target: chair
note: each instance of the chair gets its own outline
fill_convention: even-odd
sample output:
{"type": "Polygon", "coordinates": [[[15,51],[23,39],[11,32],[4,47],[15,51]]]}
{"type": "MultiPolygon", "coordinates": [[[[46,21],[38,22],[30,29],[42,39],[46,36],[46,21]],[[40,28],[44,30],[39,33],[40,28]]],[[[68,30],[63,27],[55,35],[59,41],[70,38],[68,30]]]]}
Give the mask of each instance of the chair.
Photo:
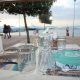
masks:
{"type": "Polygon", "coordinates": [[[56,40],[53,39],[50,44],[51,46],[52,51],[53,50],[57,50],[58,46],[58,42],[56,38],[56,40]]]}
{"type": "Polygon", "coordinates": [[[58,44],[58,50],[62,50],[65,49],[66,43],[66,39],[64,37],[62,38],[59,37],[57,40],[58,40],[57,46],[58,44]]]}
{"type": "Polygon", "coordinates": [[[0,35],[0,54],[2,54],[4,50],[3,49],[2,39],[0,35]]]}
{"type": "Polygon", "coordinates": [[[58,74],[59,75],[71,76],[80,76],[80,71],[66,71],[68,72],[59,71],[58,74]]]}

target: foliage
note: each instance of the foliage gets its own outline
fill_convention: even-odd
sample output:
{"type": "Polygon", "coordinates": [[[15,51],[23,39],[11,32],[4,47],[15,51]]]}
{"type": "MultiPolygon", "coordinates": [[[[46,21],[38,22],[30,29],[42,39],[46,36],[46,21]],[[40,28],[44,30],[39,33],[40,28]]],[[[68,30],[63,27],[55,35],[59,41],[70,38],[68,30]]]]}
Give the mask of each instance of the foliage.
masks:
{"type": "Polygon", "coordinates": [[[3,11],[4,9],[10,14],[23,14],[24,12],[29,16],[34,16],[39,15],[43,13],[48,13],[49,10],[53,2],[53,0],[51,0],[48,2],[44,1],[46,2],[27,2],[23,3],[25,2],[21,3],[23,2],[15,3],[7,3],[9,2],[5,3],[0,3],[0,10],[3,11]]]}
{"type": "Polygon", "coordinates": [[[54,3],[52,2],[56,0],[47,0],[49,1],[46,0],[45,2],[45,0],[41,2],[36,1],[38,2],[6,2],[8,3],[4,2],[0,3],[0,11],[4,11],[4,10],[10,14],[23,14],[25,26],[26,31],[27,35],[27,42],[30,43],[29,34],[27,26],[26,17],[26,15],[31,16],[35,16],[40,15],[44,13],[45,15],[45,13],[49,13],[49,10],[52,4],[54,3]]]}
{"type": "Polygon", "coordinates": [[[51,12],[50,12],[43,14],[39,15],[39,19],[41,23],[51,24],[52,22],[52,20],[50,20],[51,12]]]}

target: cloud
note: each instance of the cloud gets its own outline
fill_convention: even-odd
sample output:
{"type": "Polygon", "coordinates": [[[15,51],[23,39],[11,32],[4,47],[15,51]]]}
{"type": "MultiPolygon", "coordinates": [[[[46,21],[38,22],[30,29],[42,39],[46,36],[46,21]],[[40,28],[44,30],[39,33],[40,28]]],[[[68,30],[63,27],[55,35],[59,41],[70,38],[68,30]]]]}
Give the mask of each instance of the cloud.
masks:
{"type": "MultiPolygon", "coordinates": [[[[58,27],[63,27],[70,26],[68,27],[73,26],[73,20],[68,20],[64,19],[62,20],[57,19],[55,20],[54,20],[52,25],[58,27]]],[[[74,26],[80,26],[80,20],[75,20],[75,22],[74,26]]]]}
{"type": "MultiPolygon", "coordinates": [[[[72,7],[68,8],[67,6],[67,8],[63,6],[52,6],[51,8],[52,14],[54,19],[73,19],[74,13],[74,8],[70,8],[72,7]]],[[[80,19],[80,7],[75,6],[75,15],[76,19],[80,19]]],[[[79,4],[79,3],[78,2],[78,4],[79,4]]]]}
{"type": "Polygon", "coordinates": [[[80,8],[80,0],[76,0],[76,3],[75,4],[77,8],[80,8]]]}
{"type": "Polygon", "coordinates": [[[73,0],[57,0],[54,4],[54,6],[60,6],[64,7],[69,8],[73,5],[73,0]]]}
{"type": "MultiPolygon", "coordinates": [[[[57,0],[57,2],[53,4],[53,6],[51,8],[53,19],[53,25],[56,26],[68,26],[66,25],[71,26],[73,25],[74,9],[74,0],[57,0]]],[[[80,25],[80,0],[76,0],[75,5],[75,25],[80,25]]]]}
{"type": "MultiPolygon", "coordinates": [[[[69,25],[69,26],[73,24],[73,16],[74,12],[73,14],[74,6],[74,2],[73,4],[74,0],[57,0],[57,2],[55,2],[51,8],[52,13],[53,17],[53,24],[52,25],[60,26],[69,25]]],[[[5,23],[10,24],[15,26],[19,26],[19,15],[15,16],[17,15],[0,14],[0,20],[3,22],[0,22],[0,25],[3,25],[5,23]]],[[[80,0],[76,0],[75,7],[75,25],[79,25],[80,23],[80,0]]],[[[30,18],[27,17],[28,26],[29,25],[35,25],[44,26],[44,24],[43,24],[38,21],[38,16],[37,19],[33,17],[28,17],[30,18]]],[[[24,25],[23,18],[23,16],[20,16],[20,25],[24,25]]]]}
{"type": "MultiPolygon", "coordinates": [[[[54,4],[54,6],[61,6],[67,8],[73,8],[74,4],[74,0],[57,0],[54,4]]],[[[80,6],[80,0],[76,0],[75,5],[78,7],[80,7],[79,4],[80,6]]]]}
{"type": "MultiPolygon", "coordinates": [[[[22,15],[20,15],[20,18],[18,14],[16,17],[16,15],[2,14],[0,14],[0,20],[1,18],[0,26],[3,26],[5,24],[18,27],[21,26],[25,27],[24,26],[24,20],[22,15]]],[[[33,26],[42,26],[43,28],[44,24],[42,22],[41,24],[39,20],[37,16],[37,18],[35,17],[30,17],[32,16],[28,17],[27,15],[26,20],[27,18],[27,23],[28,27],[33,26]]]]}
{"type": "MultiPolygon", "coordinates": [[[[73,13],[73,9],[74,9],[74,0],[58,0],[53,4],[53,6],[51,7],[51,9],[54,15],[54,13],[59,14],[61,15],[62,14],[62,15],[65,15],[65,14],[72,14],[73,13]]],[[[76,0],[76,2],[75,2],[75,8],[76,10],[75,11],[76,11],[76,14],[79,17],[80,15],[79,14],[80,14],[80,0],[76,0]]],[[[69,15],[68,16],[69,16],[69,15]]],[[[71,16],[71,15],[70,15],[71,16]]]]}

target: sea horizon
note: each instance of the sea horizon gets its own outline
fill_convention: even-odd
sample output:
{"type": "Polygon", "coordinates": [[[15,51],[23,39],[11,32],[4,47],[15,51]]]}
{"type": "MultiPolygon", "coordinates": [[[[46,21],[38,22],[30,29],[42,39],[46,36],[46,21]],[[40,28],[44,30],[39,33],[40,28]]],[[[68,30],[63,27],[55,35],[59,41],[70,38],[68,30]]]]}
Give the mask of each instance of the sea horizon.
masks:
{"type": "MultiPolygon", "coordinates": [[[[53,28],[53,32],[56,32],[58,36],[62,37],[60,36],[66,36],[66,27],[51,27],[53,28]]],[[[20,27],[20,29],[18,26],[17,28],[13,28],[14,30],[10,33],[13,35],[26,35],[25,26],[24,28],[20,27]]],[[[80,35],[80,26],[75,26],[74,29],[74,35],[75,37],[79,37],[80,35]]],[[[73,32],[73,27],[69,27],[69,36],[72,36],[73,32]]],[[[36,29],[38,29],[40,34],[43,32],[44,32],[44,28],[40,28],[43,30],[39,30],[41,29],[37,27],[36,29]]],[[[33,34],[35,30],[29,30],[29,34],[32,35],[33,35],[33,34]]],[[[0,28],[0,33],[3,34],[3,28],[0,28]]],[[[47,28],[47,27],[46,26],[46,28],[47,28]]]]}

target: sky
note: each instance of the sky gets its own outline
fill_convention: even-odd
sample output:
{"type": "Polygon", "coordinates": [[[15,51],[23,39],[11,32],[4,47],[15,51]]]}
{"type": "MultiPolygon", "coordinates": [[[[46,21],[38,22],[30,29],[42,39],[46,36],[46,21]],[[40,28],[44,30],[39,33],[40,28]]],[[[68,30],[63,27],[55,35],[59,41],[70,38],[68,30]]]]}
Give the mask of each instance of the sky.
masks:
{"type": "MultiPolygon", "coordinates": [[[[53,24],[53,25],[60,26],[72,26],[73,24],[74,10],[74,0],[56,0],[58,1],[54,3],[51,9],[53,14],[53,21],[54,19],[53,24]]],[[[75,5],[75,24],[76,26],[80,25],[80,0],[76,0],[75,5]]]]}
{"type": "MultiPolygon", "coordinates": [[[[52,22],[51,26],[62,27],[69,26],[73,26],[73,22],[74,10],[74,0],[58,0],[54,3],[53,4],[50,10],[52,11],[52,22]]],[[[19,26],[24,26],[23,16],[19,15],[15,16],[15,15],[1,14],[0,15],[0,22],[1,20],[0,25],[3,26],[3,24],[6,24],[18,27],[19,26]]],[[[80,3],[80,0],[76,0],[75,5],[75,26],[80,26],[80,5],[79,7],[80,3]]],[[[27,20],[28,26],[37,26],[41,27],[39,26],[44,26],[44,24],[40,23],[38,17],[37,18],[29,17],[27,15],[27,20]]],[[[46,26],[48,26],[47,23],[46,26]]]]}

